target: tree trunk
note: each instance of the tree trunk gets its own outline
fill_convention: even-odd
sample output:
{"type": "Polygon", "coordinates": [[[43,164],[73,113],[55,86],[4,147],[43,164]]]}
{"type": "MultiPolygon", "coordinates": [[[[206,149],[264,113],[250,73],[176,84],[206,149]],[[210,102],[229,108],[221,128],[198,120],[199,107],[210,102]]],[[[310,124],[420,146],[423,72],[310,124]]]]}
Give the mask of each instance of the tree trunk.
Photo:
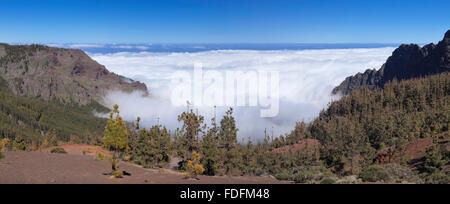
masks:
{"type": "Polygon", "coordinates": [[[113,154],[112,161],[112,168],[113,172],[117,170],[116,165],[117,154],[117,150],[115,150],[113,154]]]}

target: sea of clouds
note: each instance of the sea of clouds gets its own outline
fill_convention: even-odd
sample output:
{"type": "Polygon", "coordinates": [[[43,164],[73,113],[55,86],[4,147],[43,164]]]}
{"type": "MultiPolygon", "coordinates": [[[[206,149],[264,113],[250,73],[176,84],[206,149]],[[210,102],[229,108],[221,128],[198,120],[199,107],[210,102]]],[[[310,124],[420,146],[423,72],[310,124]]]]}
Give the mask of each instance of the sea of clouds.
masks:
{"type": "MultiPolygon", "coordinates": [[[[260,107],[236,107],[234,113],[239,130],[238,134],[240,139],[259,141],[264,138],[264,130],[276,137],[290,132],[294,127],[296,122],[302,120],[309,121],[317,117],[320,111],[326,108],[327,104],[339,96],[331,96],[332,89],[339,84],[347,77],[366,70],[380,67],[393,52],[393,47],[384,48],[350,49],[304,50],[279,50],[269,51],[247,50],[220,50],[200,52],[182,52],[175,53],[153,52],[123,52],[107,54],[90,54],[93,59],[104,65],[111,71],[120,75],[145,83],[149,89],[150,97],[138,92],[129,93],[117,92],[112,92],[105,96],[105,103],[109,106],[116,104],[120,105],[121,115],[128,121],[135,120],[138,116],[142,118],[142,123],[146,128],[158,122],[173,130],[182,125],[177,120],[177,116],[187,108],[171,106],[170,97],[175,84],[171,83],[171,75],[178,70],[193,71],[194,63],[201,63],[204,70],[212,70],[223,71],[227,70],[254,71],[262,70],[269,71],[278,71],[280,75],[280,105],[279,114],[272,118],[260,118],[260,107]]],[[[195,107],[205,118],[208,123],[214,114],[214,109],[210,107],[195,107]]],[[[217,113],[218,119],[226,111],[227,107],[217,107],[217,113]]]]}

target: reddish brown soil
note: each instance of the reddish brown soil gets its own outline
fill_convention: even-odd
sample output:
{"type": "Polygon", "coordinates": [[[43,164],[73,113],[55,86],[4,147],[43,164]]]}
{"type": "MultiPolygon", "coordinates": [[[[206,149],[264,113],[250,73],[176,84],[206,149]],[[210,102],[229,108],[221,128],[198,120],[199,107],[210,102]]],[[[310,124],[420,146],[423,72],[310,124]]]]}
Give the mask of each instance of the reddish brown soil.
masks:
{"type": "Polygon", "coordinates": [[[423,158],[426,154],[426,149],[432,145],[432,139],[430,138],[424,138],[426,139],[421,139],[410,143],[407,148],[408,150],[404,158],[407,159],[418,159],[423,158]]]}
{"type": "Polygon", "coordinates": [[[47,148],[36,151],[37,152],[50,152],[52,149],[57,148],[63,148],[68,154],[83,155],[97,156],[99,152],[100,153],[104,155],[109,155],[109,151],[102,149],[102,147],[100,146],[89,145],[81,144],[71,144],[67,145],[64,145],[52,147],[47,148]]]}
{"type": "MultiPolygon", "coordinates": [[[[420,139],[412,142],[408,144],[407,149],[407,151],[403,158],[406,160],[419,160],[424,157],[426,153],[426,149],[432,145],[432,139],[430,138],[423,138],[425,139],[420,139]]],[[[388,148],[378,151],[376,160],[379,164],[383,164],[390,163],[395,160],[394,159],[394,153],[395,147],[388,147],[388,148]]],[[[438,142],[440,143],[447,144],[449,140],[443,139],[439,139],[438,142]]]]}
{"type": "Polygon", "coordinates": [[[126,171],[132,174],[131,176],[125,176],[119,180],[102,174],[111,172],[111,165],[106,161],[101,161],[94,157],[85,155],[69,154],[53,154],[42,152],[5,152],[5,158],[0,160],[0,184],[274,184],[285,183],[275,179],[266,177],[217,177],[199,176],[199,180],[184,179],[181,173],[168,170],[159,170],[145,169],[133,164],[123,163],[120,164],[120,170],[126,171]]]}

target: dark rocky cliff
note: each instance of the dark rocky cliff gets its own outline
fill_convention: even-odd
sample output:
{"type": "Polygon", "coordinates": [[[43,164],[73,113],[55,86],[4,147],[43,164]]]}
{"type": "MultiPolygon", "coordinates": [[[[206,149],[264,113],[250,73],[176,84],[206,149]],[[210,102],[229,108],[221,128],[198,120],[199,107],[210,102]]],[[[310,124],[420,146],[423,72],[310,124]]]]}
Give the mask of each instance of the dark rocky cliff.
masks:
{"type": "Polygon", "coordinates": [[[402,45],[394,51],[392,55],[379,70],[368,70],[363,73],[359,73],[354,76],[349,77],[337,87],[333,90],[333,94],[340,94],[347,95],[354,89],[359,89],[363,87],[367,87],[371,89],[378,87],[383,88],[384,84],[394,79],[401,80],[420,77],[450,71],[450,64],[449,60],[450,56],[450,29],[445,35],[444,39],[437,44],[429,44],[423,47],[414,44],[406,45],[402,45]]]}

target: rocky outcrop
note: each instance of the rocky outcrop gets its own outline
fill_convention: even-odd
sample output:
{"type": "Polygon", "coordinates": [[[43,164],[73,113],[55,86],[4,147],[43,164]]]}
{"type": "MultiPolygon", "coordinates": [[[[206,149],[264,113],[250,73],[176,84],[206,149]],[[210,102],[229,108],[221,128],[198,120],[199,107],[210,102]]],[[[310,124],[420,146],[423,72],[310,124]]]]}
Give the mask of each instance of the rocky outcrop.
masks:
{"type": "Polygon", "coordinates": [[[46,100],[58,99],[67,103],[71,102],[84,105],[92,102],[92,100],[102,103],[102,98],[108,91],[115,90],[129,91],[136,90],[148,91],[145,84],[131,80],[110,72],[102,65],[93,60],[86,54],[80,50],[56,48],[38,45],[16,45],[0,44],[0,75],[6,82],[8,86],[14,94],[21,96],[37,97],[46,100]]]}
{"type": "Polygon", "coordinates": [[[402,80],[430,75],[450,71],[450,29],[445,35],[444,39],[437,44],[429,44],[423,47],[414,44],[406,45],[402,45],[394,51],[392,55],[379,70],[368,70],[364,73],[359,73],[354,76],[349,77],[337,87],[333,90],[333,94],[341,94],[345,95],[349,94],[352,90],[367,87],[370,89],[377,87],[383,88],[384,84],[395,79],[402,80]]]}

